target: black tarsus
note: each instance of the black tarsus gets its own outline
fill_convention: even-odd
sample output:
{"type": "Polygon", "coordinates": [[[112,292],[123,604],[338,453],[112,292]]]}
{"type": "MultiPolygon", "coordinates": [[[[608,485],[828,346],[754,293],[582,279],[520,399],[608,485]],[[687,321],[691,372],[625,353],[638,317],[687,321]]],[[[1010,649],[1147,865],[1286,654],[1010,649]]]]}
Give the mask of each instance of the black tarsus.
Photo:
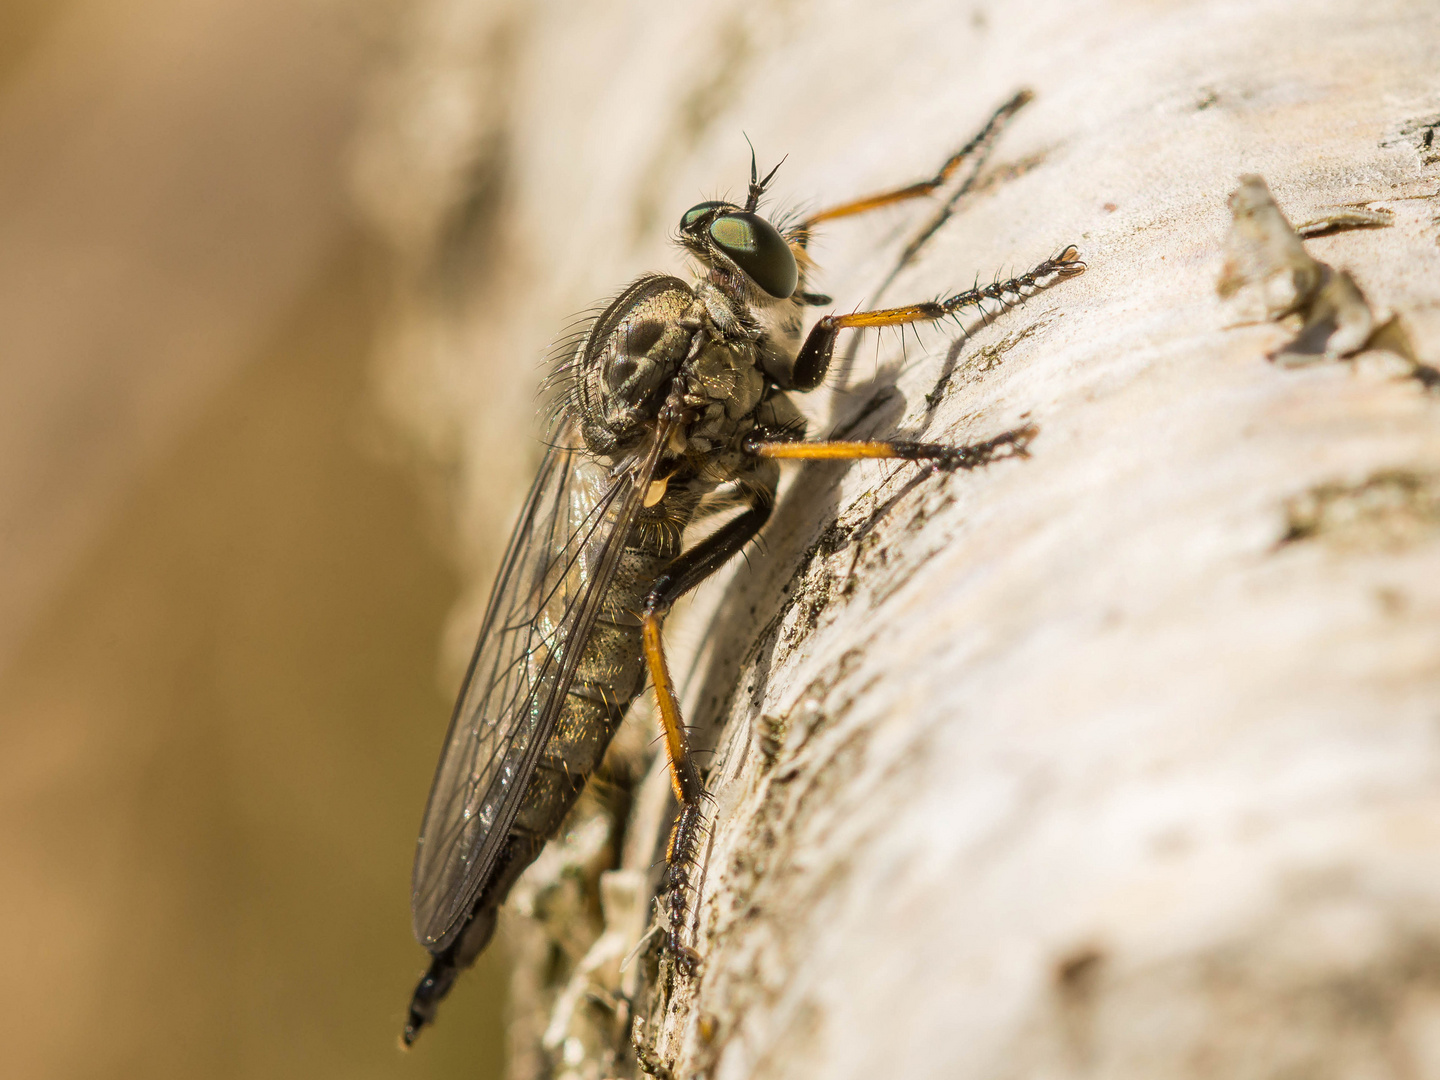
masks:
{"type": "Polygon", "coordinates": [[[666,945],[680,969],[692,974],[702,960],[698,953],[683,943],[682,936],[687,918],[691,885],[690,869],[694,864],[703,833],[702,822],[703,803],[698,799],[682,805],[671,831],[666,878],[667,903],[669,920],[666,936],[666,945]]]}

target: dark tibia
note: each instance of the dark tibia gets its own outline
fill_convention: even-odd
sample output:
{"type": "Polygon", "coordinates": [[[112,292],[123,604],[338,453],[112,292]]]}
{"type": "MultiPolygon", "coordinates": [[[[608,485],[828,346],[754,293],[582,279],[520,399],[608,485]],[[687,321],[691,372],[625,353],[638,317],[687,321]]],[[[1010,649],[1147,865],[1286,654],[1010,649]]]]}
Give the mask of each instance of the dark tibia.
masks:
{"type": "Polygon", "coordinates": [[[755,536],[767,521],[772,511],[771,496],[751,494],[749,509],[726,524],[709,537],[676,558],[653,584],[645,600],[645,610],[666,613],[674,602],[720,568],[755,536]]]}

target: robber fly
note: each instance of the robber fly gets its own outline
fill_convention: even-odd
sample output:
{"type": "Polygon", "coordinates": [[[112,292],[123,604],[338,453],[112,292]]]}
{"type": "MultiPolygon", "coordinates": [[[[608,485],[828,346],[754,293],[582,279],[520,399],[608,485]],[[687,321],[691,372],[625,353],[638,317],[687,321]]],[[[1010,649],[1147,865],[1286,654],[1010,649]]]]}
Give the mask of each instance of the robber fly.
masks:
{"type": "Polygon", "coordinates": [[[728,562],[758,533],[770,515],[783,459],[893,458],[964,470],[1025,451],[1033,426],[960,447],[911,441],[805,441],[805,422],[789,395],[821,385],[841,329],[901,326],[943,318],[988,299],[1016,298],[1085,269],[1073,246],[1023,275],[932,302],[822,317],[803,335],[805,309],[830,300],[807,290],[807,244],[815,225],[933,192],[949,179],[973,142],[929,180],[823,210],[781,230],[757,211],[774,171],[760,181],[753,158],[745,205],[713,200],[694,205],[680,219],[678,242],[699,266],[694,281],[653,273],[630,284],[588,327],[551,375],[559,406],[550,446],[509,543],[455,709],[423,819],[412,880],[413,930],[433,959],[412,997],[402,1041],[408,1046],[433,1016],[460,971],[471,965],[493,936],[498,910],[517,879],[559,828],[647,679],[653,684],[679,812],[671,832],[665,877],[669,924],[665,943],[682,968],[692,969],[699,958],[682,940],[691,870],[699,833],[703,784],[689,748],[662,641],[662,623],[674,602],[728,562]],[[681,540],[691,521],[722,506],[741,511],[687,550],[681,540]]]}

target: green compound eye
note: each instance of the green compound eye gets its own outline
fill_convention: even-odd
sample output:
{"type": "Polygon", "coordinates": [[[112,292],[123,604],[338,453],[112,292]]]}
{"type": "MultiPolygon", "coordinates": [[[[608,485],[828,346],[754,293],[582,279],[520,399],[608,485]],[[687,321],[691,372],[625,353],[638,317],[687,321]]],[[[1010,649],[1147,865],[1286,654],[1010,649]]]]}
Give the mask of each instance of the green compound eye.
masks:
{"type": "Polygon", "coordinates": [[[757,215],[749,212],[736,212],[719,216],[709,225],[710,238],[732,262],[769,295],[780,299],[787,298],[793,294],[798,283],[798,269],[792,250],[772,224],[757,215]]]}
{"type": "Polygon", "coordinates": [[[727,205],[721,202],[713,201],[707,201],[696,205],[683,215],[680,227],[682,231],[691,231],[701,221],[716,210],[727,205]]]}

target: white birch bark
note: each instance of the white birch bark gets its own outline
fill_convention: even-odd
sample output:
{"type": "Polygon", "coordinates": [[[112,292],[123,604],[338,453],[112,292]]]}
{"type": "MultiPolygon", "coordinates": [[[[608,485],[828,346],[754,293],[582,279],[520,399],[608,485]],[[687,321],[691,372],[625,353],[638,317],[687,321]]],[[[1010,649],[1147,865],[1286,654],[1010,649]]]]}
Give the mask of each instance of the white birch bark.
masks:
{"type": "MultiPolygon", "coordinates": [[[[659,766],[639,792],[620,871],[603,877],[608,919],[571,932],[571,987],[547,986],[523,946],[515,1072],[624,1076],[628,1021],[592,1004],[628,988],[659,1061],[678,1077],[1440,1076],[1440,396],[1389,351],[1290,369],[1267,361],[1297,327],[1238,320],[1215,296],[1232,192],[1243,173],[1261,173],[1292,222],[1341,203],[1393,212],[1393,224],[1305,241],[1311,255],[1350,272],[1375,308],[1399,314],[1422,363],[1440,363],[1440,9],[1430,0],[952,4],[739,3],[482,6],[475,0],[431,0],[361,153],[361,192],[406,258],[383,388],[417,439],[452,456],[459,533],[475,589],[454,637],[463,655],[530,462],[535,364],[566,319],[642,271],[679,269],[666,236],[687,206],[745,183],[750,136],[763,167],[788,154],[773,191],[815,206],[924,177],[1021,86],[1037,94],[1002,135],[979,185],[881,298],[875,291],[933,206],[912,204],[828,227],[813,249],[837,310],[929,297],[1032,265],[1073,241],[1091,269],[990,321],[861,339],[844,386],[809,396],[812,430],[973,442],[1029,421],[1040,427],[1030,458],[942,477],[880,463],[802,466],[784,486],[761,553],[702,590],[671,635],[689,717],[710,746],[711,835],[691,924],[702,973],[674,980],[644,957],[619,974],[619,961],[646,926],[650,866],[668,814],[659,766]]],[[[600,872],[608,833],[583,821],[527,879],[519,902],[556,917],[561,862],[600,872]]]]}

